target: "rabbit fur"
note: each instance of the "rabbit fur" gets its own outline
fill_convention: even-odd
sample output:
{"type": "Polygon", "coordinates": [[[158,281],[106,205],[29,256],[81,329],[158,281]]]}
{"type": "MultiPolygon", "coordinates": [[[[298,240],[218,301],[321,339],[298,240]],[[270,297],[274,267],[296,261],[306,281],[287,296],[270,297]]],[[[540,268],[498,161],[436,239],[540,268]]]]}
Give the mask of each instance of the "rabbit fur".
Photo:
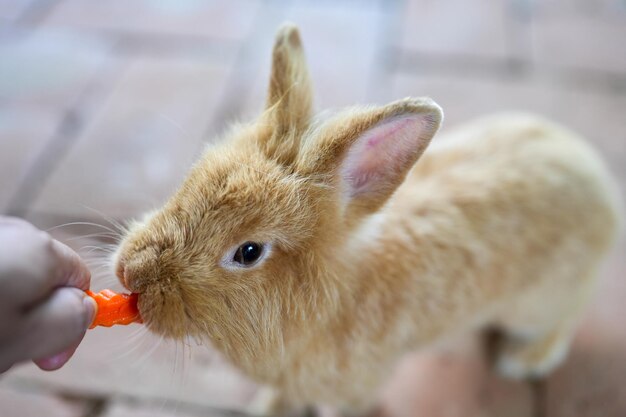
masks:
{"type": "Polygon", "coordinates": [[[407,98],[382,106],[355,106],[323,119],[313,115],[311,87],[298,31],[292,24],[279,29],[274,47],[268,99],[265,110],[254,122],[234,126],[220,144],[209,146],[176,193],[162,207],[131,226],[115,255],[116,273],[129,290],[140,293],[139,308],[148,329],[169,338],[204,337],[247,375],[281,393],[281,405],[329,404],[351,412],[371,408],[377,389],[403,353],[431,345],[453,333],[486,325],[499,327],[506,335],[495,365],[499,371],[511,377],[542,376],[562,362],[578,316],[591,292],[600,265],[619,228],[620,211],[614,182],[594,150],[572,132],[533,115],[502,114],[467,124],[429,144],[442,122],[442,109],[429,98],[407,98]],[[248,268],[232,263],[234,251],[246,241],[263,243],[262,260],[248,268]]]}

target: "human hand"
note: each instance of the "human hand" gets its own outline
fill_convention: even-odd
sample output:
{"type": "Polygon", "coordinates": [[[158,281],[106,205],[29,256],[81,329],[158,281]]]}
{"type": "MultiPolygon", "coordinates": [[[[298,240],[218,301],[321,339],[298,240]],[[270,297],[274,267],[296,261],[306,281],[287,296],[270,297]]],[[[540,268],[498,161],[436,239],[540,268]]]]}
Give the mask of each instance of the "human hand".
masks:
{"type": "Polygon", "coordinates": [[[16,363],[31,359],[43,370],[54,370],[63,366],[76,350],[93,318],[97,307],[94,300],[83,292],[90,285],[90,272],[76,253],[68,247],[21,219],[0,216],[0,372],[4,372],[16,363]]]}

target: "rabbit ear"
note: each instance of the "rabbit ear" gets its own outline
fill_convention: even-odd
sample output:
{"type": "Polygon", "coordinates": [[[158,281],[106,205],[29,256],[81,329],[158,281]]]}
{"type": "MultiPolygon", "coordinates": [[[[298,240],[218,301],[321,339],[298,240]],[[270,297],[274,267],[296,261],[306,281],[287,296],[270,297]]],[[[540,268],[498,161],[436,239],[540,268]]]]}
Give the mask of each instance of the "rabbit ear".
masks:
{"type": "MultiPolygon", "coordinates": [[[[269,154],[273,156],[277,154],[288,154],[293,157],[296,149],[299,135],[309,124],[312,112],[312,91],[304,53],[297,27],[292,24],[284,24],[279,30],[276,36],[272,57],[272,65],[264,122],[271,126],[272,133],[269,138],[265,138],[265,147],[269,154]]],[[[279,159],[285,159],[286,155],[278,155],[279,159]]]]}
{"type": "Polygon", "coordinates": [[[353,111],[340,117],[325,128],[316,146],[317,152],[312,147],[305,151],[304,159],[315,160],[317,167],[313,169],[318,172],[330,170],[339,181],[344,196],[348,206],[365,212],[371,212],[381,207],[404,180],[408,172],[426,148],[439,127],[443,118],[441,108],[430,99],[406,99],[380,108],[353,111]],[[318,152],[316,158],[309,153],[318,152]]]}
{"type": "Polygon", "coordinates": [[[298,30],[295,25],[288,23],[282,26],[277,33],[273,50],[271,75],[266,108],[271,111],[278,126],[286,129],[306,127],[310,119],[312,108],[312,92],[304,53],[298,30]]]}

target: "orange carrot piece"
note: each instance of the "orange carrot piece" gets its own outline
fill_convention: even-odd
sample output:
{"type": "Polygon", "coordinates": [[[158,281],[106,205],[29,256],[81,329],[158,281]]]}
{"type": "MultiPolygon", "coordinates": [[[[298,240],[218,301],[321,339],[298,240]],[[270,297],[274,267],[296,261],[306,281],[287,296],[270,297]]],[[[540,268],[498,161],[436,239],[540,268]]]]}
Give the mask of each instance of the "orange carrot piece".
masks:
{"type": "Polygon", "coordinates": [[[91,329],[98,326],[110,327],[114,325],[127,325],[133,323],[140,323],[142,322],[137,305],[138,298],[138,294],[134,293],[130,294],[119,294],[107,289],[95,293],[87,289],[86,294],[93,297],[99,307],[93,322],[89,328],[91,329]]]}

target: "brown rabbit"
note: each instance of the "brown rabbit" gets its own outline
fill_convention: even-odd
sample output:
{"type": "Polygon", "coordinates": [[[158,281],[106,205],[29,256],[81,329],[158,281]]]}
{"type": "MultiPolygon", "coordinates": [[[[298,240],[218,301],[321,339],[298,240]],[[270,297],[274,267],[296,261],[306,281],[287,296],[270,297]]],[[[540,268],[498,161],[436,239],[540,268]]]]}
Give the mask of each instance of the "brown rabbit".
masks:
{"type": "Polygon", "coordinates": [[[426,150],[442,119],[441,108],[428,98],[408,98],[383,106],[352,107],[324,120],[313,116],[310,84],[297,28],[287,25],[277,34],[266,110],[254,123],[234,127],[225,142],[208,148],[175,195],[159,210],[132,226],[115,257],[118,277],[127,288],[140,294],[139,307],[148,329],[171,338],[206,337],[234,364],[258,381],[275,388],[289,405],[328,404],[349,411],[361,411],[372,405],[374,393],[402,354],[434,343],[460,331],[488,325],[499,327],[506,336],[496,364],[502,373],[515,377],[543,375],[562,361],[580,311],[589,296],[599,265],[619,230],[618,196],[606,168],[592,149],[572,133],[536,117],[516,114],[496,116],[462,127],[426,150]]]}

